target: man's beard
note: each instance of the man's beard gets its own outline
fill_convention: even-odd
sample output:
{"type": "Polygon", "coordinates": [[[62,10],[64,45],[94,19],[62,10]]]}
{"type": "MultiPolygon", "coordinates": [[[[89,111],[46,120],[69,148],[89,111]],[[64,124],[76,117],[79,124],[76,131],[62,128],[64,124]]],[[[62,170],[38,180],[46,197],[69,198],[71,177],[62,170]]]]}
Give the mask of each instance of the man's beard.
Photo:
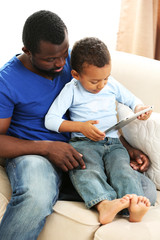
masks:
{"type": "Polygon", "coordinates": [[[37,66],[33,64],[34,68],[36,68],[41,75],[43,76],[47,76],[52,78],[53,79],[58,76],[61,75],[61,74],[63,70],[62,68],[62,71],[58,72],[55,72],[53,71],[57,69],[55,69],[49,70],[49,71],[38,68],[37,66]]]}

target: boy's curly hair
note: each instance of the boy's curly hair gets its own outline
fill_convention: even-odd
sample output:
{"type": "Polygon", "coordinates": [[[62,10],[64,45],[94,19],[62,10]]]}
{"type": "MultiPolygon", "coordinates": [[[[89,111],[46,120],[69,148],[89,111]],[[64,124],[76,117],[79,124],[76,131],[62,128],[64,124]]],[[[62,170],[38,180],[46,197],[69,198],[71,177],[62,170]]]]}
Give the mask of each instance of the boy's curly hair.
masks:
{"type": "Polygon", "coordinates": [[[83,65],[84,63],[86,64],[93,65],[98,67],[102,67],[105,65],[110,63],[110,54],[107,47],[102,41],[97,38],[92,37],[88,37],[78,41],[74,44],[71,54],[71,65],[72,69],[73,69],[79,73],[81,73],[83,69],[83,65]]]}

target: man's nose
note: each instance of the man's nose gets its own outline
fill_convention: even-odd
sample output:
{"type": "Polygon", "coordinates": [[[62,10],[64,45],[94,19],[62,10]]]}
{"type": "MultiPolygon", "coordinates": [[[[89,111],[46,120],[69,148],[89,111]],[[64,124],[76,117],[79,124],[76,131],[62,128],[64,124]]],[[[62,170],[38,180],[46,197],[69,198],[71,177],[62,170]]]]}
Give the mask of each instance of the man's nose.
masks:
{"type": "Polygon", "coordinates": [[[66,59],[64,57],[61,57],[57,58],[55,63],[56,67],[61,67],[65,65],[66,59]]]}

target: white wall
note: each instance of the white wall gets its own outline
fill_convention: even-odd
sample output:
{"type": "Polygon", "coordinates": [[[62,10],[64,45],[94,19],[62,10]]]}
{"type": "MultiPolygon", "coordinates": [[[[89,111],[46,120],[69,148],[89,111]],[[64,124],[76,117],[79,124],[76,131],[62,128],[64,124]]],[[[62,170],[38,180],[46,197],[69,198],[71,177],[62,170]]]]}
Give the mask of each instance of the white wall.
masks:
{"type": "Polygon", "coordinates": [[[114,50],[116,46],[116,42],[118,27],[121,0],[27,0],[8,0],[1,2],[0,13],[0,67],[14,55],[21,52],[21,49],[23,45],[21,40],[22,30],[26,18],[34,12],[43,9],[52,11],[58,14],[63,20],[67,26],[69,32],[70,46],[72,46],[75,41],[81,38],[88,36],[92,36],[97,37],[104,41],[108,46],[109,50],[114,50]]]}

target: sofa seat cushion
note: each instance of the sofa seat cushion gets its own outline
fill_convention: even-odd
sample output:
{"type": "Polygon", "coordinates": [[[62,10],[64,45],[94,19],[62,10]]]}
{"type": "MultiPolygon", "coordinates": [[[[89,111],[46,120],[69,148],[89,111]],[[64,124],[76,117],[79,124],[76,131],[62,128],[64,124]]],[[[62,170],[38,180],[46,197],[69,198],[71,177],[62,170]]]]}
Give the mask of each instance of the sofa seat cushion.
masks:
{"type": "Polygon", "coordinates": [[[9,201],[7,199],[4,195],[0,193],[0,223],[1,221],[3,216],[6,210],[6,208],[8,204],[9,201]]]}
{"type": "Polygon", "coordinates": [[[135,223],[130,223],[127,218],[115,218],[115,220],[110,224],[105,225],[101,227],[96,231],[94,240],[136,240],[159,240],[160,238],[160,229],[159,225],[160,221],[160,206],[154,206],[156,207],[151,207],[150,209],[143,218],[141,222],[135,223]]]}
{"type": "Polygon", "coordinates": [[[0,193],[8,200],[10,200],[12,192],[10,183],[8,177],[4,168],[5,167],[0,166],[0,193]]]}
{"type": "Polygon", "coordinates": [[[80,240],[92,240],[94,239],[94,235],[97,229],[99,228],[100,224],[98,221],[98,214],[96,210],[90,210],[86,208],[84,203],[80,202],[64,201],[58,201],[54,207],[54,213],[47,217],[47,220],[45,225],[43,229],[38,238],[38,240],[45,240],[43,239],[52,240],[54,235],[54,239],[62,239],[69,240],[73,239],[80,240]]]}
{"type": "Polygon", "coordinates": [[[112,223],[102,226],[96,231],[95,235],[94,240],[142,240],[159,240],[160,238],[160,230],[159,226],[160,220],[160,191],[157,191],[157,200],[155,206],[151,207],[144,217],[143,218],[141,222],[137,223],[129,223],[128,218],[116,217],[112,223]]]}
{"type": "Polygon", "coordinates": [[[1,165],[0,167],[0,221],[1,221],[4,214],[10,198],[11,196],[11,188],[9,180],[4,168],[1,165]]]}
{"type": "Polygon", "coordinates": [[[146,238],[141,238],[141,232],[144,233],[144,237],[146,237],[146,230],[150,237],[145,239],[150,240],[159,240],[157,236],[160,236],[160,230],[158,230],[158,227],[160,219],[160,191],[157,191],[157,197],[156,206],[150,208],[150,209],[144,217],[141,223],[130,223],[127,218],[123,218],[117,216],[112,223],[101,226],[98,220],[98,213],[94,210],[90,210],[86,209],[85,204],[81,202],[62,201],[58,201],[54,207],[54,213],[47,217],[46,223],[42,231],[39,236],[38,240],[43,240],[47,238],[47,240],[52,240],[54,235],[55,239],[62,239],[69,240],[73,239],[80,240],[128,240],[142,240],[146,238]],[[132,231],[135,231],[134,235],[132,236],[132,231]]]}

